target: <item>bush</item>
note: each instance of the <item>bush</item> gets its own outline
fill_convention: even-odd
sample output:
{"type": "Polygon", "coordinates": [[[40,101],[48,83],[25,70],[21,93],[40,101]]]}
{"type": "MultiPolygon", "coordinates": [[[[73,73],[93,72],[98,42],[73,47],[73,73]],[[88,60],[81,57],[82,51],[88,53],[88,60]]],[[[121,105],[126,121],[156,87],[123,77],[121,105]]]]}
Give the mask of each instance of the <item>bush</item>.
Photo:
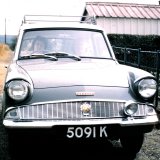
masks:
{"type": "Polygon", "coordinates": [[[108,34],[108,37],[110,41],[112,46],[121,47],[132,48],[136,49],[141,48],[141,50],[148,51],[155,51],[160,50],[160,36],[156,35],[148,35],[144,36],[138,35],[130,35],[118,34],[120,35],[116,34],[108,34]]]}

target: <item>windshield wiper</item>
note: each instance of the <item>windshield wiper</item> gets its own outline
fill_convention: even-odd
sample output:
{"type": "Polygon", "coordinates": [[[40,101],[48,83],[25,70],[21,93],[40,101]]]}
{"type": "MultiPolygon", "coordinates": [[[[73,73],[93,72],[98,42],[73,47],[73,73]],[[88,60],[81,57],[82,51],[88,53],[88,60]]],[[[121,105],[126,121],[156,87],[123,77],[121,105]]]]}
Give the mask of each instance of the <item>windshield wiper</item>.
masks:
{"type": "Polygon", "coordinates": [[[48,58],[46,59],[57,61],[58,60],[57,57],[54,56],[54,55],[40,54],[30,54],[32,55],[28,55],[20,57],[20,59],[33,59],[44,58],[48,58]]]}
{"type": "Polygon", "coordinates": [[[82,59],[80,57],[69,53],[63,52],[49,52],[44,55],[53,56],[54,56],[58,58],[72,58],[79,61],[82,59]]]}

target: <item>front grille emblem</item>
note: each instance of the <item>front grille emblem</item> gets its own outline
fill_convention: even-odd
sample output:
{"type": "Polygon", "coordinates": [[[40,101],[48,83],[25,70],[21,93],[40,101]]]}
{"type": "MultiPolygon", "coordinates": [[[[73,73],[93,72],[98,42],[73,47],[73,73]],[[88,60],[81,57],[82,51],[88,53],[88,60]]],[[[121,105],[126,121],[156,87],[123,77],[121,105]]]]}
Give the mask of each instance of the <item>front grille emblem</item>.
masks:
{"type": "Polygon", "coordinates": [[[95,92],[82,91],[80,92],[76,92],[76,96],[94,96],[95,94],[95,92]]]}
{"type": "Polygon", "coordinates": [[[83,115],[85,116],[89,116],[89,115],[91,111],[91,105],[87,103],[83,103],[80,107],[81,110],[83,115]]]}

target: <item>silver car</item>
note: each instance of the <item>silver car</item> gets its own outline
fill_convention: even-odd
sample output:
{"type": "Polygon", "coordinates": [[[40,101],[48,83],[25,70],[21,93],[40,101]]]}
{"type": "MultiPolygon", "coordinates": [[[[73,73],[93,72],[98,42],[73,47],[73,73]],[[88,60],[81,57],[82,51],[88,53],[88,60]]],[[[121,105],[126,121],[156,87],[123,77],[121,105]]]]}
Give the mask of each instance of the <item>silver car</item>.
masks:
{"type": "Polygon", "coordinates": [[[151,132],[158,121],[154,103],[157,90],[157,83],[155,77],[151,74],[143,70],[125,65],[119,64],[115,56],[106,33],[98,25],[78,22],[59,22],[43,21],[39,22],[35,21],[31,23],[25,20],[20,29],[13,60],[8,68],[3,95],[3,124],[11,137],[13,137],[22,130],[29,131],[34,131],[42,129],[47,133],[51,129],[56,139],[72,140],[77,141],[82,140],[87,141],[88,139],[101,141],[110,140],[120,141],[124,150],[136,154],[140,149],[143,143],[145,133],[151,132]]]}

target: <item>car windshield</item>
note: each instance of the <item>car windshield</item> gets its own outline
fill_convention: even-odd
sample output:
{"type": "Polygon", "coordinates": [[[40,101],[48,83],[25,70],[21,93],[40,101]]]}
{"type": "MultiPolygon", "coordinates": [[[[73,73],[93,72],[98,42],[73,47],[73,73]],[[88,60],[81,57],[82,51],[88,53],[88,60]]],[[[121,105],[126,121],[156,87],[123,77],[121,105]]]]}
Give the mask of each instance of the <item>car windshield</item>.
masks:
{"type": "Polygon", "coordinates": [[[65,30],[58,29],[56,30],[51,29],[49,30],[29,30],[24,33],[19,55],[19,59],[23,59],[24,57],[33,58],[32,54],[36,55],[54,53],[55,58],[60,58],[75,57],[73,56],[82,58],[84,57],[105,58],[111,58],[111,56],[107,45],[104,37],[102,33],[97,31],[83,30],[65,30]],[[60,53],[62,53],[61,55],[60,57],[60,53]],[[68,54],[63,54],[66,53],[68,54]]]}

